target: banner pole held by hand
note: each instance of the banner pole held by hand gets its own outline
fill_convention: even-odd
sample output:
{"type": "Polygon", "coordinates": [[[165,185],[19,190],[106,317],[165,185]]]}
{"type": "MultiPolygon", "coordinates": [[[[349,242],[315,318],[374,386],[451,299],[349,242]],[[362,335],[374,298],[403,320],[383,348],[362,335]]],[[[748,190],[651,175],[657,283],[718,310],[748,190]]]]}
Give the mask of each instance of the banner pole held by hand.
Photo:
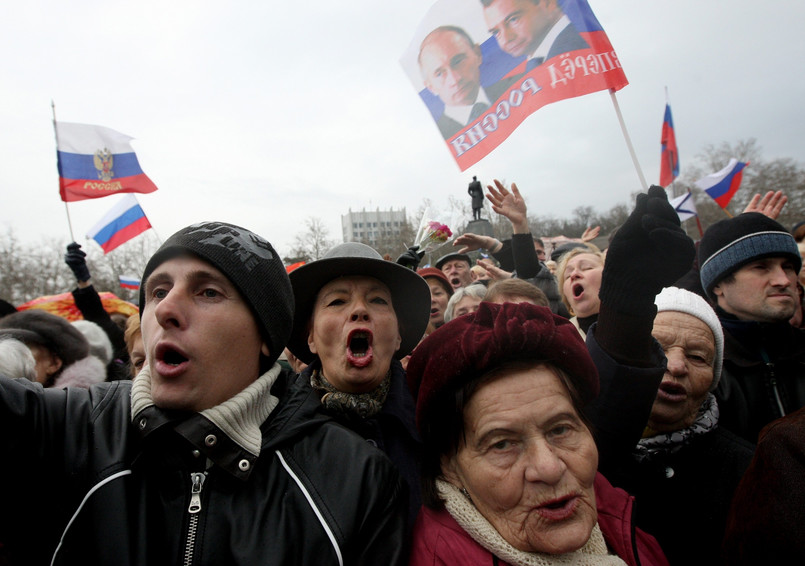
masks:
{"type": "Polygon", "coordinates": [[[648,186],[645,179],[637,158],[629,135],[621,112],[619,106],[614,88],[609,90],[613,104],[630,154],[634,164],[644,192],[648,190],[648,186]]]}

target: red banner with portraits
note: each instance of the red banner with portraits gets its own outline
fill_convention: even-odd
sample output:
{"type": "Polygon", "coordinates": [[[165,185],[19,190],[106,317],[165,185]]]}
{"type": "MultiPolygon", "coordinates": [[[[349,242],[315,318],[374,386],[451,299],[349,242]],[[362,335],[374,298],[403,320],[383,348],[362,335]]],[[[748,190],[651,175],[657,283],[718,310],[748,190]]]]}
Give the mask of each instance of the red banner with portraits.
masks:
{"type": "Polygon", "coordinates": [[[463,172],[497,147],[532,113],[550,103],[603,90],[618,90],[628,84],[616,52],[585,0],[439,0],[424,19],[401,62],[431,114],[450,152],[463,172]]]}

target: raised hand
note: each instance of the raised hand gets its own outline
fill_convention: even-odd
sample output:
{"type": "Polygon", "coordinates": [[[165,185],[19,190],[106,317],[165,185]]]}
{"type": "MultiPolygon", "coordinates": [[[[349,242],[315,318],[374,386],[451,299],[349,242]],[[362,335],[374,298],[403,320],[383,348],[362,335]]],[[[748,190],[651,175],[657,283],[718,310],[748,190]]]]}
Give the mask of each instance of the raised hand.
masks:
{"type": "Polygon", "coordinates": [[[489,276],[489,278],[496,281],[499,280],[508,279],[512,278],[512,273],[504,270],[494,265],[492,261],[487,259],[480,259],[476,262],[479,266],[483,267],[489,276]]]}
{"type": "Polygon", "coordinates": [[[452,246],[464,246],[458,250],[458,253],[466,253],[480,249],[485,249],[494,252],[498,251],[502,244],[495,238],[488,236],[478,235],[471,233],[465,233],[455,239],[452,246]]]}
{"type": "Polygon", "coordinates": [[[73,242],[67,245],[67,252],[64,257],[65,262],[73,272],[78,282],[82,283],[88,281],[91,277],[86,262],[86,253],[81,250],[81,246],[77,242],[73,242]]]}
{"type": "Polygon", "coordinates": [[[586,243],[591,241],[598,237],[600,230],[600,226],[596,226],[594,227],[587,227],[581,237],[581,241],[586,243]]]}
{"type": "Polygon", "coordinates": [[[514,233],[529,233],[527,217],[527,207],[515,183],[511,183],[511,192],[498,180],[494,180],[494,186],[490,185],[487,186],[488,191],[487,198],[492,205],[493,211],[509,219],[512,224],[514,233]]]}
{"type": "Polygon", "coordinates": [[[743,212],[757,212],[763,214],[772,219],[776,220],[789,199],[779,190],[777,191],[769,191],[761,197],[759,193],[755,194],[747,205],[743,212]]]}

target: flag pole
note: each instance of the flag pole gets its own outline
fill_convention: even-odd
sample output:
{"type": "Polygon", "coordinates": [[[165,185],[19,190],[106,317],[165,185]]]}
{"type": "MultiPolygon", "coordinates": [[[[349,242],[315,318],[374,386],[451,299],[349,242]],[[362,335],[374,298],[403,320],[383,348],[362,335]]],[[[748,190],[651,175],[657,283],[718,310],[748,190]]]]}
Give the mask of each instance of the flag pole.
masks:
{"type": "MultiPolygon", "coordinates": [[[[57,155],[58,155],[59,140],[58,137],[57,124],[55,112],[55,102],[51,99],[52,114],[54,133],[56,143],[57,155]]],[[[69,233],[70,231],[71,242],[76,242],[72,226],[71,219],[66,201],[64,201],[65,210],[67,218],[69,233]]],[[[58,162],[58,156],[57,159],[58,162]]]]}
{"type": "Polygon", "coordinates": [[[619,107],[614,88],[609,90],[613,104],[629,151],[637,172],[639,178],[642,185],[643,190],[648,190],[648,186],[645,179],[637,158],[621,112],[619,107]]]}
{"type": "MultiPolygon", "coordinates": [[[[700,234],[700,238],[703,237],[703,230],[700,219],[698,213],[697,213],[695,217],[696,217],[696,221],[698,229],[700,234]]],[[[692,201],[694,197],[689,188],[688,187],[687,191],[690,196],[690,197],[692,201]]]]}

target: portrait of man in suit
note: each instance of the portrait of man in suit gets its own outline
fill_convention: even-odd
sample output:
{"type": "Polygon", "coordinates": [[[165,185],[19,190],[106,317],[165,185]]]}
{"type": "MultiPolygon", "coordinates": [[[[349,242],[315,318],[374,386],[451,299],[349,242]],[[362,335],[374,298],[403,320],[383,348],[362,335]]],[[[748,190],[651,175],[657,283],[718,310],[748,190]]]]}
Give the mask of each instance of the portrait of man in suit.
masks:
{"type": "Polygon", "coordinates": [[[420,71],[425,87],[444,103],[444,110],[441,116],[437,118],[437,125],[444,138],[448,139],[483,115],[506,90],[512,81],[503,80],[486,87],[482,87],[480,67],[483,59],[480,46],[476,44],[465,30],[456,26],[440,26],[429,33],[423,40],[420,46],[418,61],[420,71]]]}
{"type": "Polygon", "coordinates": [[[485,22],[490,32],[496,39],[501,49],[513,57],[527,57],[526,72],[555,56],[566,52],[589,47],[560,7],[557,0],[481,0],[485,22]]]}

